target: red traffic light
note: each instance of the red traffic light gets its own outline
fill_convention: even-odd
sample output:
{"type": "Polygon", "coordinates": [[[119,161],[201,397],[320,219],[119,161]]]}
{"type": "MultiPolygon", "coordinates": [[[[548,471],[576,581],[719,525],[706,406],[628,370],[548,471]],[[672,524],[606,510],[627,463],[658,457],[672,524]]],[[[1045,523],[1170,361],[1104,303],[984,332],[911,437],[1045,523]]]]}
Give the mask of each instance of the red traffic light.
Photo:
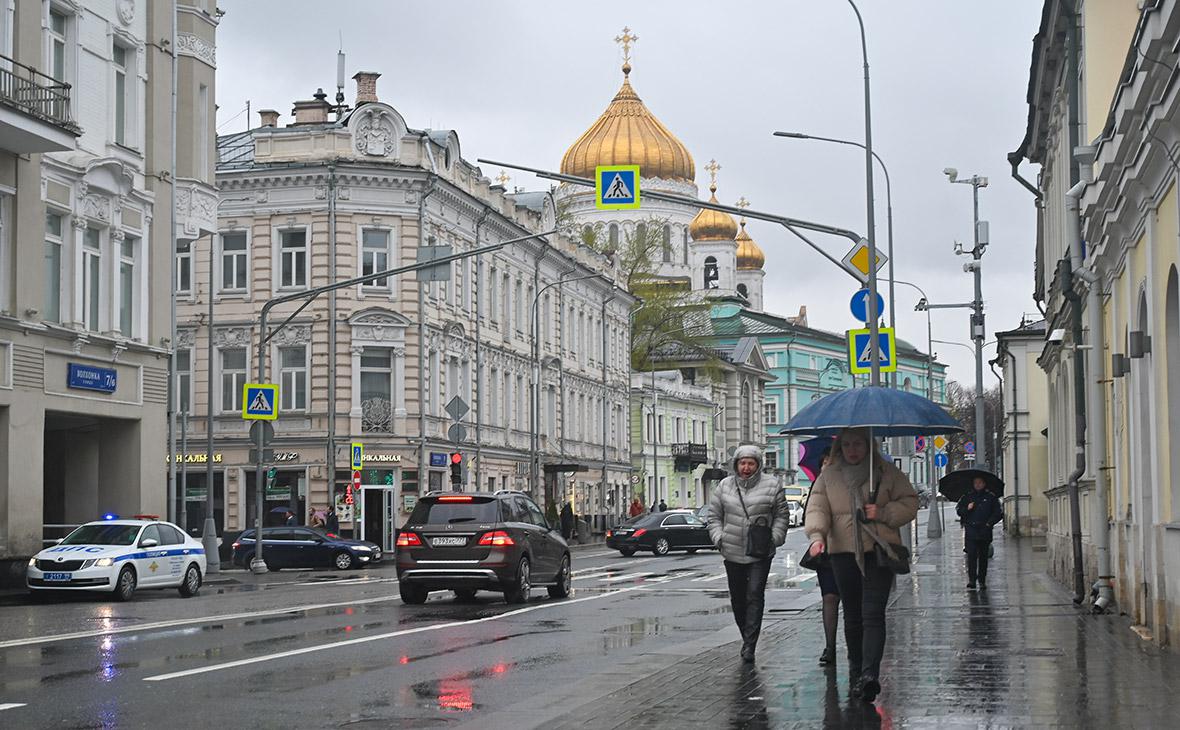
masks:
{"type": "Polygon", "coordinates": [[[463,457],[461,452],[452,452],[450,455],[450,464],[455,465],[461,464],[463,457]]]}

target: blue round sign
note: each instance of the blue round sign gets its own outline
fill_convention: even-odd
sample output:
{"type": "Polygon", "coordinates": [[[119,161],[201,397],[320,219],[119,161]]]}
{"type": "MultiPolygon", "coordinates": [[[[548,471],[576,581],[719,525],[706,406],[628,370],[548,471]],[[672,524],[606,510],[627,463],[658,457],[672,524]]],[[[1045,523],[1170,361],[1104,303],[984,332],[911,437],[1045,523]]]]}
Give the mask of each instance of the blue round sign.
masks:
{"type": "Polygon", "coordinates": [[[966,454],[974,454],[976,450],[974,442],[969,441],[964,444],[964,450],[966,454]]]}
{"type": "MultiPolygon", "coordinates": [[[[850,301],[850,309],[852,314],[858,321],[865,322],[869,321],[868,305],[869,301],[869,290],[866,288],[862,288],[853,295],[850,301]]],[[[885,304],[882,295],[878,292],[877,299],[877,312],[879,317],[884,312],[885,304]]]]}
{"type": "Polygon", "coordinates": [[[935,454],[934,462],[936,467],[941,468],[947,466],[948,462],[948,457],[946,453],[940,453],[935,454]]]}

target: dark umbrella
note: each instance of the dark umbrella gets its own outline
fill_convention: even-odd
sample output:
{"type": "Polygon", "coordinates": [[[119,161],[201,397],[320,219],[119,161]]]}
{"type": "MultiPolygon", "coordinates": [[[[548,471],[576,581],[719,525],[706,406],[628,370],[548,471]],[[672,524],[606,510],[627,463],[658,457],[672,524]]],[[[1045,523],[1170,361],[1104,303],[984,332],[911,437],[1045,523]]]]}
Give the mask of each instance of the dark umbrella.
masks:
{"type": "Polygon", "coordinates": [[[797,464],[805,473],[812,482],[816,480],[822,468],[822,464],[825,454],[832,446],[834,439],[826,436],[810,439],[800,442],[799,446],[800,454],[797,464]]]}
{"type": "Polygon", "coordinates": [[[291,510],[289,507],[275,507],[270,510],[270,513],[285,513],[291,510]]]}
{"type": "Polygon", "coordinates": [[[994,473],[981,469],[972,468],[953,471],[946,474],[939,481],[939,492],[951,501],[957,502],[969,491],[973,488],[973,482],[976,477],[981,477],[985,480],[986,488],[998,498],[1003,496],[1005,486],[1003,481],[994,473]]]}

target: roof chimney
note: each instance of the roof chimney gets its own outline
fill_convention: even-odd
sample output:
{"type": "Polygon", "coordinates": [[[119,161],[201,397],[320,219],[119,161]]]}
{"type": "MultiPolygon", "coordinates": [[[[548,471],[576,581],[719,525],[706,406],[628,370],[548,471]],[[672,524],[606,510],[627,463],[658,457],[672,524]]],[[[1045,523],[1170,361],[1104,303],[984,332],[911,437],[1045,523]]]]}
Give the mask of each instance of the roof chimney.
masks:
{"type": "Polygon", "coordinates": [[[276,127],[279,116],[278,111],[267,109],[259,110],[260,122],[262,127],[276,127]]]}
{"type": "Polygon", "coordinates": [[[356,82],[357,87],[356,94],[355,106],[358,107],[366,103],[379,101],[376,91],[376,83],[381,74],[374,72],[359,71],[352,77],[356,82]]]}
{"type": "Polygon", "coordinates": [[[328,122],[328,113],[331,106],[326,100],[326,95],[322,89],[317,89],[317,93],[313,95],[313,100],[298,101],[294,102],[293,114],[295,118],[294,125],[315,124],[323,124],[328,122]]]}

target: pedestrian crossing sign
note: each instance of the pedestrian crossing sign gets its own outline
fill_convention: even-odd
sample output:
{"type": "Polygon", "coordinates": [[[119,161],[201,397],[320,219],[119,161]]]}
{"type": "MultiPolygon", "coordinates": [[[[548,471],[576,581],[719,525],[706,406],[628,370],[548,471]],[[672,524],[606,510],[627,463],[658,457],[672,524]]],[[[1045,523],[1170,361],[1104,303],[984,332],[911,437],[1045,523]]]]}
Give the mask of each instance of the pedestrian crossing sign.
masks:
{"type": "MultiPolygon", "coordinates": [[[[847,330],[847,339],[849,350],[849,365],[851,373],[862,374],[871,373],[871,329],[864,329],[847,330]]],[[[880,372],[895,372],[897,368],[896,357],[894,328],[878,328],[878,358],[880,372]]]]}
{"type": "Polygon", "coordinates": [[[274,384],[254,384],[248,383],[243,386],[242,418],[246,420],[276,420],[278,415],[278,400],[279,386],[274,384]]]}
{"type": "Polygon", "coordinates": [[[596,167],[595,178],[596,208],[606,210],[631,210],[640,208],[640,169],[638,165],[611,165],[596,167]]]}

